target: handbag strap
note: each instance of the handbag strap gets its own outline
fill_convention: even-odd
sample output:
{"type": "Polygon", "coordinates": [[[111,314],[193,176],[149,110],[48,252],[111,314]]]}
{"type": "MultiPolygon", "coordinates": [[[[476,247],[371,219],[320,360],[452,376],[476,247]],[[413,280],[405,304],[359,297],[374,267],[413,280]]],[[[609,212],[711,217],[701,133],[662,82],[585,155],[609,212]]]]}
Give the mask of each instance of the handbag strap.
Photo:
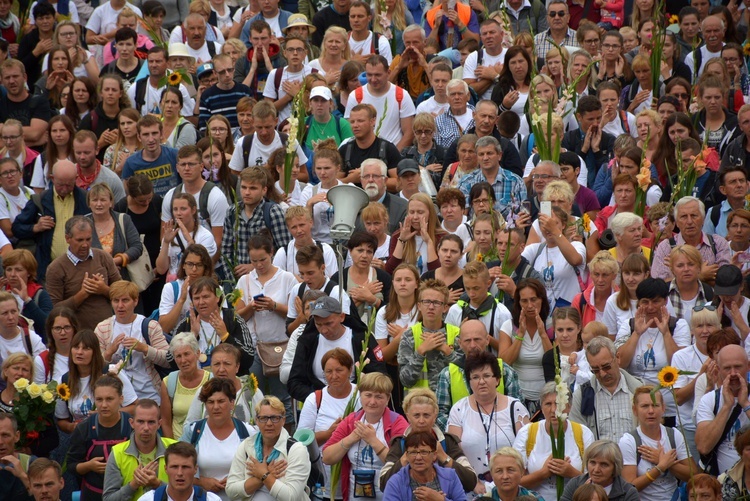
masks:
{"type": "Polygon", "coordinates": [[[126,249],[128,247],[127,243],[127,239],[126,235],[124,231],[124,213],[119,213],[118,219],[120,228],[120,232],[124,240],[125,245],[126,249]]]}

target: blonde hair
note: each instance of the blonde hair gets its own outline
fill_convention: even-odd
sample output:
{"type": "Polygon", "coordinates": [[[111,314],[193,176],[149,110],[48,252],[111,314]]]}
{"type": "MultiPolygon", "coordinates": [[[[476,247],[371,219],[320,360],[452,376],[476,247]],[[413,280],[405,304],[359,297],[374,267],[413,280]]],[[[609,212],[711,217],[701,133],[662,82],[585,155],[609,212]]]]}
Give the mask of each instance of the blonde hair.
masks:
{"type": "Polygon", "coordinates": [[[310,212],[306,207],[300,206],[293,206],[288,208],[285,214],[285,220],[288,224],[292,219],[299,218],[304,218],[311,221],[313,220],[312,216],[310,212]]]}
{"type": "Polygon", "coordinates": [[[552,181],[547,185],[543,191],[541,199],[546,201],[552,198],[561,198],[565,199],[571,204],[574,200],[575,196],[569,184],[565,181],[552,181]]]}
{"type": "Polygon", "coordinates": [[[378,202],[371,202],[361,211],[361,218],[363,222],[370,221],[379,220],[383,221],[387,224],[389,220],[388,212],[384,205],[378,202]]]}
{"type": "Polygon", "coordinates": [[[708,325],[712,326],[716,329],[719,329],[721,327],[721,323],[716,311],[711,311],[705,308],[704,308],[699,311],[693,311],[691,318],[691,322],[690,328],[695,328],[701,325],[708,325]]]}
{"type": "MultiPolygon", "coordinates": [[[[563,121],[560,115],[553,114],[551,118],[551,127],[552,131],[557,137],[559,142],[562,140],[564,133],[564,126],[563,121]]],[[[547,130],[548,116],[547,114],[543,114],[538,116],[539,121],[541,130],[545,131],[547,130]]]]}
{"type": "Polygon", "coordinates": [[[405,414],[408,413],[412,405],[430,405],[437,413],[438,409],[438,406],[436,394],[429,388],[416,388],[411,390],[410,390],[404,399],[402,407],[405,414]]]}
{"type": "MultiPolygon", "coordinates": [[[[396,0],[394,6],[393,12],[391,15],[391,21],[393,26],[398,30],[403,31],[407,27],[405,13],[405,2],[402,0],[396,0]]],[[[382,13],[381,10],[381,2],[375,2],[375,6],[373,18],[373,31],[376,33],[383,33],[383,27],[377,20],[382,13]]]]}
{"type": "MultiPolygon", "coordinates": [[[[583,328],[581,334],[591,334],[595,337],[604,337],[608,338],[609,333],[606,325],[601,322],[597,321],[593,321],[587,323],[583,328]]],[[[606,251],[599,251],[602,252],[608,252],[606,251]]]]}
{"type": "Polygon", "coordinates": [[[607,251],[599,251],[592,259],[589,264],[589,269],[592,273],[596,269],[606,273],[617,274],[619,270],[619,265],[617,261],[611,253],[607,251]]]}
{"type": "Polygon", "coordinates": [[[673,268],[675,261],[678,256],[684,256],[691,262],[700,268],[702,267],[703,259],[697,248],[690,245],[685,244],[676,246],[671,250],[669,255],[671,268],[673,268]]]}
{"type": "MultiPolygon", "coordinates": [[[[438,236],[442,237],[445,232],[439,225],[435,206],[430,196],[420,192],[412,195],[409,200],[409,204],[416,202],[423,204],[428,209],[427,231],[432,242],[438,242],[438,236]]],[[[416,264],[418,257],[415,238],[409,238],[403,245],[402,261],[412,264],[416,264]]]]}
{"type": "Polygon", "coordinates": [[[390,396],[393,390],[393,383],[389,376],[383,373],[373,372],[373,373],[362,374],[359,384],[357,386],[360,393],[367,391],[372,392],[385,394],[390,396]]]}
{"type": "Polygon", "coordinates": [[[342,38],[344,46],[342,56],[342,60],[347,61],[351,60],[351,52],[348,40],[348,32],[343,28],[339,26],[332,26],[326,29],[320,49],[320,55],[319,59],[322,60],[326,58],[327,54],[325,43],[329,37],[338,35],[342,38]]]}
{"type": "Polygon", "coordinates": [[[262,400],[257,403],[255,407],[255,411],[256,417],[260,412],[261,407],[266,406],[270,406],[274,410],[280,413],[285,418],[286,411],[284,405],[278,397],[272,396],[265,396],[262,400]]]}
{"type": "Polygon", "coordinates": [[[522,472],[525,471],[525,462],[522,456],[515,448],[506,446],[501,448],[495,452],[492,456],[490,460],[490,467],[496,458],[503,457],[509,457],[515,460],[522,472]]]}
{"type": "Polygon", "coordinates": [[[3,362],[0,372],[0,376],[5,380],[5,370],[14,365],[16,365],[22,362],[26,362],[30,369],[30,375],[29,379],[33,381],[34,369],[34,361],[31,356],[25,353],[19,352],[10,354],[3,362]]]}

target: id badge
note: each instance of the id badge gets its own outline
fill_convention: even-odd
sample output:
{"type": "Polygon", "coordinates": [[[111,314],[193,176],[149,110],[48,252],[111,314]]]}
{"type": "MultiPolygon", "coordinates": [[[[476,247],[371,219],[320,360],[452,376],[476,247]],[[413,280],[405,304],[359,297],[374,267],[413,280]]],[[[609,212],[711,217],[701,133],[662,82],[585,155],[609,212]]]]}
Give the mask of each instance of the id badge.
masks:
{"type": "Polygon", "coordinates": [[[354,485],[355,489],[354,496],[356,498],[376,498],[374,481],[375,477],[375,470],[357,469],[352,472],[354,476],[354,485]]]}

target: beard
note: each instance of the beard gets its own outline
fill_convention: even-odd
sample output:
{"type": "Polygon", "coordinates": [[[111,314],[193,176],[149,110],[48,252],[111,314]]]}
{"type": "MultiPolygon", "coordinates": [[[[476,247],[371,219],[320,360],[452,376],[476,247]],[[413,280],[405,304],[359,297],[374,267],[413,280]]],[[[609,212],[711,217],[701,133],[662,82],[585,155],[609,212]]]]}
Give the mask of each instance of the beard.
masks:
{"type": "Polygon", "coordinates": [[[375,197],[379,195],[379,189],[377,185],[373,183],[372,183],[365,185],[364,190],[370,198],[371,198],[375,197]]]}

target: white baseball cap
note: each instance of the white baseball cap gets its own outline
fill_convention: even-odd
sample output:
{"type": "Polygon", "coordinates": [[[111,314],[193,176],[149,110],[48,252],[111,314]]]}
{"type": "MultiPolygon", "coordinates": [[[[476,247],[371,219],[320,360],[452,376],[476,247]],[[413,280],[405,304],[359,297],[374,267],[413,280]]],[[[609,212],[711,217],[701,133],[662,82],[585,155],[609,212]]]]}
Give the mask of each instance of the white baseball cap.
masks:
{"type": "Polygon", "coordinates": [[[317,86],[311,89],[310,95],[310,99],[317,97],[321,97],[328,101],[332,101],[332,96],[331,92],[329,88],[325,86],[317,86]]]}

